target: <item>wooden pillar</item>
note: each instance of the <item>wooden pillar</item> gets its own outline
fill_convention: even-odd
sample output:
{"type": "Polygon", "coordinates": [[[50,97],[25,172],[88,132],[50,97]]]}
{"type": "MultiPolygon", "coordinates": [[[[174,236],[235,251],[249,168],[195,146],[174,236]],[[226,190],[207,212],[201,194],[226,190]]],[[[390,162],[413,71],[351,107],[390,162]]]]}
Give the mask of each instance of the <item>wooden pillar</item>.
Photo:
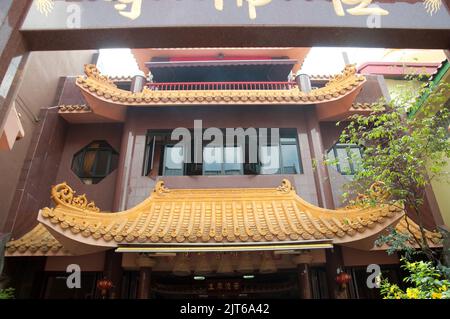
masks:
{"type": "Polygon", "coordinates": [[[300,264],[297,266],[298,274],[299,295],[300,299],[312,299],[311,283],[310,278],[309,269],[309,265],[307,264],[300,264]]]}
{"type": "Polygon", "coordinates": [[[297,265],[298,278],[298,282],[299,298],[302,299],[312,299],[311,281],[310,279],[309,266],[313,259],[311,253],[302,253],[302,254],[295,256],[293,260],[297,265]]]}
{"type": "Polygon", "coordinates": [[[114,252],[116,251],[111,250],[106,252],[105,256],[104,275],[107,279],[111,280],[113,284],[113,288],[109,292],[109,299],[116,299],[121,298],[123,269],[122,268],[122,254],[114,252]]]}
{"type": "Polygon", "coordinates": [[[151,285],[151,277],[152,269],[156,263],[155,260],[145,255],[138,255],[136,262],[139,267],[139,279],[137,295],[137,299],[150,299],[151,285]]]}
{"type": "Polygon", "coordinates": [[[137,299],[150,299],[151,280],[151,276],[152,268],[148,267],[141,267],[139,271],[139,281],[138,288],[137,299]]]}
{"type": "Polygon", "coordinates": [[[329,295],[330,299],[348,299],[348,293],[347,289],[341,289],[336,281],[337,272],[338,268],[343,266],[343,260],[342,256],[341,247],[337,246],[334,246],[333,249],[326,249],[326,267],[327,283],[329,295]]]}

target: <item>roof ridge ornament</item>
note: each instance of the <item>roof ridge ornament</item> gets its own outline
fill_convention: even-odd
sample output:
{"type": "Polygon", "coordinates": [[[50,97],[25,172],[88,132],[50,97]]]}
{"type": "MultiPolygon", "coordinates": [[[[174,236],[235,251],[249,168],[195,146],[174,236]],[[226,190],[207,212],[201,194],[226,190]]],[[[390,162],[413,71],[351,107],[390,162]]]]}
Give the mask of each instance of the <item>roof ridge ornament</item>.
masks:
{"type": "Polygon", "coordinates": [[[94,201],[89,202],[85,194],[80,195],[75,197],[76,192],[65,182],[64,182],[52,187],[51,194],[51,198],[57,206],[62,206],[73,207],[81,210],[95,212],[100,212],[100,209],[96,206],[94,201]]]}
{"type": "Polygon", "coordinates": [[[292,185],[290,181],[287,179],[283,179],[280,186],[277,187],[277,191],[281,192],[282,193],[289,193],[295,191],[295,189],[292,185]]]}
{"type": "MultiPolygon", "coordinates": [[[[391,195],[386,186],[384,182],[379,181],[372,183],[368,190],[365,194],[359,193],[354,200],[351,200],[349,205],[346,206],[347,209],[357,208],[373,206],[375,204],[384,204],[388,200],[391,195]]],[[[403,204],[399,206],[403,208],[403,204]]]]}
{"type": "Polygon", "coordinates": [[[170,190],[165,186],[165,182],[161,180],[155,184],[155,186],[153,192],[154,193],[158,195],[163,195],[170,192],[170,190]]]}
{"type": "Polygon", "coordinates": [[[100,71],[95,64],[85,64],[84,66],[84,70],[86,77],[95,79],[96,80],[102,83],[110,85],[117,88],[117,86],[114,82],[108,75],[103,75],[100,71]]]}

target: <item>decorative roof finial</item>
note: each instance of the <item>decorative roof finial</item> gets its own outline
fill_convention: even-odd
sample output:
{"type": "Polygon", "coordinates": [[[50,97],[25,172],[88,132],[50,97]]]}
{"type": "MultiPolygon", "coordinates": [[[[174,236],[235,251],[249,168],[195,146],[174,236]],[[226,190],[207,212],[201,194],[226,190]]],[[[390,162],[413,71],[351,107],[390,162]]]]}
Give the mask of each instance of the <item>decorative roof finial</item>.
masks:
{"type": "Polygon", "coordinates": [[[155,185],[153,192],[159,195],[166,194],[164,193],[169,193],[170,191],[165,185],[164,181],[160,180],[155,185]]]}
{"type": "Polygon", "coordinates": [[[53,187],[51,191],[51,197],[55,203],[55,204],[65,206],[71,206],[82,210],[94,212],[98,212],[101,210],[96,206],[94,201],[89,202],[85,194],[79,196],[75,196],[75,192],[65,181],[53,187]]]}
{"type": "Polygon", "coordinates": [[[284,193],[288,193],[295,190],[291,183],[288,179],[283,179],[280,186],[276,188],[278,189],[277,190],[284,193]]]}

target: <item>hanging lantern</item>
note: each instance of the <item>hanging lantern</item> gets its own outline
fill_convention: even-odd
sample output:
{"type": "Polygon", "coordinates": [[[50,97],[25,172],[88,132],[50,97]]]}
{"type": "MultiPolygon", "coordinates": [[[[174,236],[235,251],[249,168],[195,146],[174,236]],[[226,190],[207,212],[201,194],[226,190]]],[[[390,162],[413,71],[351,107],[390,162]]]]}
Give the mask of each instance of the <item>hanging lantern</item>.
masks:
{"type": "Polygon", "coordinates": [[[350,281],[351,280],[351,276],[345,272],[341,270],[336,277],[336,281],[338,285],[339,285],[341,289],[345,289],[350,281]]]}
{"type": "Polygon", "coordinates": [[[97,288],[100,290],[102,298],[105,299],[110,289],[113,288],[113,284],[111,280],[110,280],[105,277],[105,278],[102,279],[97,281],[97,288]]]}

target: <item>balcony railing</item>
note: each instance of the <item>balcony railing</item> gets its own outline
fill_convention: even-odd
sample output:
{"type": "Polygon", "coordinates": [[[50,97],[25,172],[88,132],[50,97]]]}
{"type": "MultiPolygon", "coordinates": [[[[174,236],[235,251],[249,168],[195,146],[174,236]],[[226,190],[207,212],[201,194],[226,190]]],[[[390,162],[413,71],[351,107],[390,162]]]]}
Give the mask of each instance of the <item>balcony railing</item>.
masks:
{"type": "Polygon", "coordinates": [[[201,90],[288,90],[293,88],[297,86],[296,82],[173,82],[169,83],[147,83],[147,88],[151,90],[168,91],[201,90]]]}

